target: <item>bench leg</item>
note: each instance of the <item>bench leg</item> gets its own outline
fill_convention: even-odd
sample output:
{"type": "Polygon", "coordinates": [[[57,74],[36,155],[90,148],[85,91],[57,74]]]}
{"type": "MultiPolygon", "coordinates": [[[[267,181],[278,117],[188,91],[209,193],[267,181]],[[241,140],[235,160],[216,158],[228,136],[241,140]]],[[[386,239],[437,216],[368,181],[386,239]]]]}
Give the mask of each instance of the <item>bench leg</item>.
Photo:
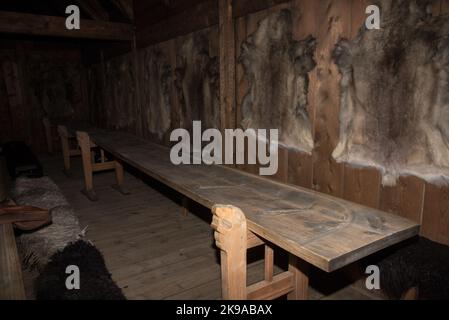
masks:
{"type": "MultiPolygon", "coordinates": [[[[123,195],[128,195],[131,193],[123,189],[124,175],[124,171],[123,166],[120,162],[116,161],[114,161],[115,169],[116,180],[116,184],[112,186],[112,187],[123,195]]],[[[103,154],[102,157],[104,157],[103,154]]]]}
{"type": "Polygon", "coordinates": [[[182,210],[183,216],[187,216],[189,211],[188,212],[189,204],[189,199],[187,197],[183,197],[182,200],[182,210]]]}
{"type": "Polygon", "coordinates": [[[269,245],[265,245],[265,264],[264,268],[265,278],[264,276],[265,281],[269,282],[273,281],[274,271],[274,252],[271,246],[269,245]]]}
{"type": "Polygon", "coordinates": [[[215,238],[217,247],[221,249],[222,292],[223,299],[228,300],[247,300],[246,276],[247,270],[247,230],[246,219],[242,211],[235,207],[229,206],[215,206],[212,211],[214,215],[213,218],[212,226],[215,231],[215,238]]]}
{"type": "Polygon", "coordinates": [[[93,168],[92,164],[91,150],[90,139],[87,133],[83,132],[77,132],[77,137],[79,145],[80,145],[83,165],[84,176],[84,180],[85,188],[81,191],[89,200],[94,201],[98,201],[98,198],[93,189],[93,168]]]}
{"type": "Polygon", "coordinates": [[[309,265],[305,262],[293,255],[290,255],[289,264],[289,270],[293,275],[293,284],[294,290],[287,296],[288,300],[308,300],[308,288],[309,284],[308,271],[309,265]]]}
{"type": "Polygon", "coordinates": [[[67,175],[69,175],[69,171],[71,167],[70,158],[70,150],[69,139],[67,129],[63,126],[58,126],[58,132],[60,137],[64,164],[64,170],[63,172],[67,175]]]}
{"type": "Polygon", "coordinates": [[[44,118],[43,121],[47,143],[48,152],[49,154],[53,154],[53,144],[51,124],[48,118],[44,118]]]}

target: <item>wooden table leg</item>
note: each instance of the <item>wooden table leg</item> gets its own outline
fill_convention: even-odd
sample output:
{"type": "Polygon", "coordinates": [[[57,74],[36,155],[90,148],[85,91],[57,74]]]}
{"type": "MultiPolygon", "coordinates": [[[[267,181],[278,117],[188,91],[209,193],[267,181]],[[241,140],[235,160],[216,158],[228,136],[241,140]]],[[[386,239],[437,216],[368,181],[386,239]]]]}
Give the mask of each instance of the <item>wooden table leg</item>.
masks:
{"type": "Polygon", "coordinates": [[[124,172],[123,165],[118,161],[114,161],[115,167],[116,183],[117,184],[112,186],[115,190],[119,191],[119,192],[124,195],[128,195],[131,193],[123,189],[124,176],[124,172]]]}
{"type": "Polygon", "coordinates": [[[265,275],[264,279],[269,282],[273,281],[274,271],[274,251],[271,246],[267,245],[265,245],[265,264],[264,271],[265,275]]]}
{"type": "Polygon", "coordinates": [[[84,132],[77,132],[77,137],[79,145],[81,149],[82,160],[83,164],[84,178],[85,188],[81,191],[89,200],[94,201],[98,201],[98,198],[93,189],[93,164],[91,156],[91,150],[90,139],[88,134],[84,132]]]}
{"type": "Polygon", "coordinates": [[[189,211],[189,198],[185,197],[182,197],[182,208],[183,216],[187,216],[189,211]]]}
{"type": "Polygon", "coordinates": [[[242,211],[236,207],[228,206],[215,206],[212,210],[214,215],[213,218],[212,226],[215,231],[215,238],[217,247],[221,249],[221,265],[222,287],[222,297],[226,300],[247,300],[247,294],[246,278],[247,268],[247,228],[246,219],[242,211]]]}
{"type": "Polygon", "coordinates": [[[67,129],[65,126],[58,126],[58,132],[60,137],[62,149],[63,158],[64,162],[64,173],[69,176],[69,171],[71,167],[70,158],[70,152],[69,137],[67,129]]]}
{"type": "Polygon", "coordinates": [[[289,270],[293,275],[294,290],[286,297],[290,300],[308,300],[308,290],[309,284],[308,271],[309,265],[304,261],[300,259],[295,256],[290,254],[289,265],[289,270]]]}

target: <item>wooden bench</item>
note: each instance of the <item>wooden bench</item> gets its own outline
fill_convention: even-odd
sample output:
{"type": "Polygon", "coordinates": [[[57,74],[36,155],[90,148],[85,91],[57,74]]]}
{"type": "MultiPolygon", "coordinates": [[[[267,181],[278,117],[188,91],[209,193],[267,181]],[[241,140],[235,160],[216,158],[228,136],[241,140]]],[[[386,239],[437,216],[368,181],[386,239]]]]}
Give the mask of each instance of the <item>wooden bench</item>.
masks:
{"type": "Polygon", "coordinates": [[[22,274],[20,259],[17,248],[13,226],[10,224],[0,224],[0,300],[25,300],[26,298],[22,274]]]}
{"type": "Polygon", "coordinates": [[[100,162],[96,163],[92,155],[92,150],[98,147],[90,138],[88,133],[84,132],[77,132],[76,137],[81,150],[83,165],[85,188],[81,191],[92,201],[99,201],[93,187],[93,173],[98,172],[111,170],[115,170],[116,180],[116,184],[112,186],[115,189],[124,195],[128,195],[129,193],[123,189],[124,170],[122,164],[117,160],[107,160],[105,156],[104,150],[100,148],[100,162]]]}
{"type": "Polygon", "coordinates": [[[59,121],[57,127],[58,134],[60,139],[64,164],[64,172],[67,176],[70,174],[71,164],[71,158],[81,156],[81,151],[77,142],[76,132],[77,130],[90,131],[95,130],[92,126],[86,123],[82,122],[73,121],[69,122],[65,121],[59,121]]]}
{"type": "MultiPolygon", "coordinates": [[[[311,264],[327,272],[332,272],[397,243],[419,234],[419,225],[403,218],[295,186],[282,184],[268,179],[252,175],[224,166],[208,166],[204,165],[176,166],[171,163],[168,148],[150,143],[131,135],[115,132],[91,132],[90,136],[86,133],[78,133],[78,139],[81,146],[86,143],[86,139],[110,153],[119,161],[125,162],[191,199],[211,209],[214,215],[212,226],[215,230],[216,245],[221,249],[222,281],[222,294],[224,299],[274,299],[287,294],[290,299],[306,299],[308,286],[307,269],[311,264]],[[249,287],[246,286],[246,256],[248,248],[265,245],[265,280],[249,287]],[[290,253],[290,263],[289,270],[279,275],[273,276],[273,249],[275,245],[290,253]]],[[[89,153],[83,151],[85,176],[90,180],[93,171],[88,161],[89,153]]]]}

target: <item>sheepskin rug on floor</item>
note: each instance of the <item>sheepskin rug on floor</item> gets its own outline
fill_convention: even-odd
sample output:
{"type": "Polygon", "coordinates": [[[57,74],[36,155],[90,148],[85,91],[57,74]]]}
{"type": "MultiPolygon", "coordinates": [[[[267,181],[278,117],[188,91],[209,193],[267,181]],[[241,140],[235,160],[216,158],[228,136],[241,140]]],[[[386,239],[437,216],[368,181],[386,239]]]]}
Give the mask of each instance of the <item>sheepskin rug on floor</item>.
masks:
{"type": "Polygon", "coordinates": [[[63,249],[70,243],[77,241],[80,237],[82,232],[77,218],[71,207],[56,184],[49,177],[43,177],[38,179],[20,178],[16,180],[12,193],[13,199],[20,205],[28,205],[50,210],[52,218],[52,224],[33,232],[25,232],[20,235],[17,242],[24,259],[23,263],[26,268],[41,270],[49,261],[51,256],[58,251],[63,249]]]}
{"type": "Polygon", "coordinates": [[[414,287],[418,289],[418,298],[422,300],[449,300],[449,247],[441,244],[436,243],[424,238],[420,238],[412,242],[404,245],[390,254],[378,263],[380,270],[381,289],[385,291],[391,298],[398,299],[408,290],[414,287]]]}
{"type": "Polygon", "coordinates": [[[279,129],[279,143],[289,148],[311,153],[314,146],[311,123],[308,111],[308,86],[309,82],[308,73],[316,66],[313,58],[316,44],[315,39],[310,37],[302,41],[295,41],[292,37],[292,14],[288,9],[272,14],[259,22],[257,30],[247,38],[242,45],[239,61],[243,66],[249,85],[249,89],[242,103],[242,111],[243,119],[241,124],[244,129],[279,129]]]}
{"type": "Polygon", "coordinates": [[[37,300],[122,300],[126,299],[121,290],[112,279],[106,267],[104,259],[101,253],[92,245],[85,241],[81,240],[67,246],[62,250],[53,255],[50,261],[44,268],[36,280],[36,296],[37,300]],[[67,290],[66,283],[68,275],[66,271],[67,266],[77,266],[80,271],[80,287],[76,290],[67,290]]]}
{"type": "Polygon", "coordinates": [[[45,300],[120,300],[125,298],[120,288],[115,284],[105,264],[104,258],[97,248],[88,241],[80,227],[78,219],[75,213],[56,184],[48,176],[37,179],[21,178],[17,179],[12,191],[12,198],[20,205],[30,205],[50,210],[52,218],[52,224],[32,232],[24,232],[19,235],[17,241],[20,253],[23,258],[23,266],[26,271],[39,274],[33,287],[33,293],[27,293],[32,297],[45,300]],[[69,275],[66,272],[68,266],[77,266],[80,274],[80,290],[68,290],[66,286],[66,280],[69,275]]]}
{"type": "Polygon", "coordinates": [[[332,155],[338,162],[349,163],[357,166],[378,168],[383,174],[383,184],[390,186],[395,185],[400,175],[413,175],[435,183],[446,184],[449,179],[449,16],[445,15],[433,17],[429,14],[429,0],[382,0],[374,2],[381,8],[381,30],[368,30],[363,26],[357,38],[353,41],[343,40],[339,42],[334,52],[334,58],[342,74],[341,87],[340,141],[332,155]]]}

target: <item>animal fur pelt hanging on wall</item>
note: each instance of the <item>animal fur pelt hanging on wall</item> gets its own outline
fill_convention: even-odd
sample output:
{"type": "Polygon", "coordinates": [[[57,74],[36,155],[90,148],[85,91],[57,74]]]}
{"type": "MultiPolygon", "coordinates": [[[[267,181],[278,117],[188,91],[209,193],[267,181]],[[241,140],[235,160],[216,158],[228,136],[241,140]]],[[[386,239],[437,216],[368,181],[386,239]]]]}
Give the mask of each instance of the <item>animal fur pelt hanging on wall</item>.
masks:
{"type": "Polygon", "coordinates": [[[339,162],[351,163],[357,166],[374,167],[383,171],[383,185],[394,185],[400,175],[414,175],[431,182],[447,183],[449,176],[449,16],[431,17],[428,13],[428,0],[383,0],[377,3],[381,9],[381,29],[368,31],[364,26],[355,41],[341,40],[335,49],[334,58],[342,74],[341,85],[341,124],[340,141],[332,156],[339,162]]]}
{"type": "Polygon", "coordinates": [[[122,56],[114,58],[106,62],[105,67],[105,106],[102,106],[105,108],[107,127],[116,130],[129,130],[132,132],[137,122],[135,110],[135,91],[136,86],[134,74],[134,70],[131,53],[122,56]]]}
{"type": "Polygon", "coordinates": [[[170,86],[172,82],[171,69],[166,57],[157,46],[146,48],[143,54],[143,92],[143,104],[145,111],[144,116],[144,130],[148,130],[148,132],[162,139],[165,133],[170,129],[171,121],[170,86]]]}
{"type": "Polygon", "coordinates": [[[193,121],[201,120],[203,128],[220,128],[219,111],[219,75],[218,58],[211,56],[209,45],[209,36],[207,31],[200,31],[187,36],[177,56],[176,85],[182,111],[181,124],[183,128],[190,129],[193,121]]]}
{"type": "Polygon", "coordinates": [[[296,41],[292,39],[292,19],[290,10],[283,10],[260,21],[256,32],[249,36],[247,40],[242,44],[241,53],[239,61],[243,64],[244,70],[250,85],[249,91],[244,99],[242,107],[243,118],[242,125],[245,129],[249,128],[256,129],[279,129],[279,139],[281,144],[287,147],[310,153],[314,145],[311,124],[307,109],[308,105],[308,73],[316,66],[313,58],[316,42],[311,36],[303,41],[296,41]]]}

